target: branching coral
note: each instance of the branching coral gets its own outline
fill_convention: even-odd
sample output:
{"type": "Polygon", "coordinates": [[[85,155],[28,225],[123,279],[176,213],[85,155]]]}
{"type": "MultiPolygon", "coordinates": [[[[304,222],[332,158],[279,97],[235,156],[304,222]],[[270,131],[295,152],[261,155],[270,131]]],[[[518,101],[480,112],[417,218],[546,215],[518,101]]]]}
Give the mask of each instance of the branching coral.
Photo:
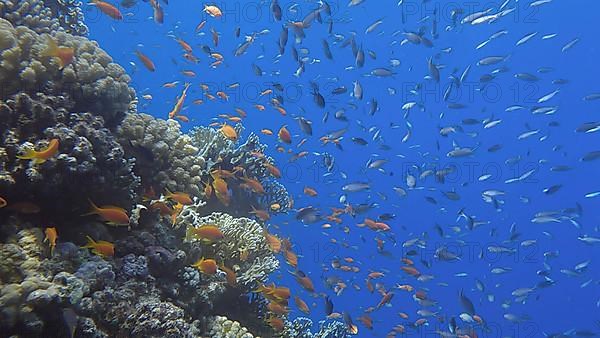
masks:
{"type": "Polygon", "coordinates": [[[81,213],[88,210],[89,206],[87,199],[92,198],[99,202],[109,202],[130,209],[133,205],[139,185],[139,179],[132,173],[133,161],[124,159],[123,150],[107,129],[103,128],[104,123],[101,117],[86,113],[69,113],[73,104],[63,96],[49,96],[38,94],[33,97],[23,93],[4,101],[0,101],[0,123],[3,131],[0,143],[0,187],[13,200],[28,200],[36,202],[45,210],[52,211],[52,219],[56,221],[56,216],[69,217],[74,211],[81,213]],[[51,139],[59,139],[59,154],[40,165],[31,165],[30,161],[17,159],[27,141],[37,148],[42,148],[51,139]],[[80,186],[87,186],[84,191],[80,186]]]}
{"type": "Polygon", "coordinates": [[[213,253],[216,260],[235,271],[237,275],[237,283],[241,285],[246,291],[250,291],[260,283],[264,283],[269,274],[274,271],[279,267],[279,262],[271,251],[268,245],[263,232],[263,227],[255,221],[247,218],[235,218],[227,214],[221,213],[212,213],[211,215],[200,218],[195,226],[210,224],[217,226],[225,237],[209,247],[204,251],[213,253]]]}
{"type": "Polygon", "coordinates": [[[10,22],[0,18],[0,85],[3,89],[1,99],[20,92],[32,93],[41,92],[50,95],[62,95],[74,102],[73,111],[86,111],[103,117],[108,127],[114,127],[119,123],[125,112],[129,111],[130,102],[135,99],[135,92],[129,85],[130,79],[121,66],[112,62],[112,58],[94,42],[82,37],[75,36],[62,32],[56,32],[52,37],[47,34],[39,34],[25,26],[12,26],[10,22]],[[55,57],[46,56],[50,38],[62,47],[70,47],[74,49],[73,62],[61,70],[55,57]]]}
{"type": "Polygon", "coordinates": [[[87,35],[88,29],[84,22],[83,13],[81,7],[81,1],[73,0],[7,0],[0,3],[0,17],[7,19],[15,25],[22,25],[27,26],[39,33],[49,33],[55,31],[63,30],[74,35],[87,35]]]}
{"type": "Polygon", "coordinates": [[[334,321],[328,320],[319,322],[319,331],[315,333],[310,332],[313,322],[309,318],[299,317],[291,321],[286,321],[285,324],[284,337],[306,338],[341,338],[352,337],[347,331],[345,324],[339,321],[334,321]]]}

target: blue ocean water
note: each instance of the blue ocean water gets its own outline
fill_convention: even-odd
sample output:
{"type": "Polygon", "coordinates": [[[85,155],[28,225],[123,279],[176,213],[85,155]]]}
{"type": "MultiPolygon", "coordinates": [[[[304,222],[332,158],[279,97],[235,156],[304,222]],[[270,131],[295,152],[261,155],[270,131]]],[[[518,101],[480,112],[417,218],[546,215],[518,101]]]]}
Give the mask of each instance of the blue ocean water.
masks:
{"type": "MultiPolygon", "coordinates": [[[[162,26],[153,22],[151,5],[143,1],[126,10],[123,22],[114,22],[90,6],[85,13],[91,36],[131,74],[140,100],[139,111],[166,119],[186,81],[192,84],[183,113],[191,119],[182,125],[184,130],[212,123],[219,114],[235,114],[235,108],[243,108],[249,115],[243,121],[246,135],[268,127],[275,135],[260,135],[284,174],[281,181],[294,196],[296,209],[313,205],[326,217],[333,207],[371,205],[365,213],[342,215],[340,225],[326,219],[307,225],[296,219],[294,211],[270,220],[272,231],[291,239],[300,258],[299,267],[314,281],[318,297],[301,290],[285,263],[273,280],[289,287],[311,305],[311,318],[316,322],[325,317],[323,295],[330,296],[336,313],[348,312],[359,326],[360,336],[384,337],[397,323],[406,326],[406,336],[435,336],[438,330],[447,332],[450,318],[455,317],[460,327],[474,326],[480,337],[536,337],[561,332],[571,335],[600,332],[598,244],[588,245],[577,238],[585,235],[598,238],[598,197],[584,197],[600,190],[597,161],[580,161],[585,154],[600,150],[599,132],[575,132],[585,122],[598,121],[599,100],[583,100],[585,96],[600,92],[596,21],[599,2],[554,0],[535,6],[531,0],[508,0],[505,8],[515,10],[486,24],[460,23],[468,15],[489,9],[488,14],[498,13],[504,1],[365,1],[352,7],[345,1],[328,1],[332,15],[322,13],[323,23],[314,21],[301,42],[296,43],[291,29],[284,55],[279,56],[278,38],[284,24],[301,20],[321,5],[315,1],[281,2],[283,21],[274,20],[267,1],[211,1],[223,11],[222,18],[212,18],[202,11],[204,2],[172,0],[163,5],[166,17],[162,26]],[[390,303],[368,314],[373,320],[373,329],[368,329],[356,319],[381,300],[380,292],[368,292],[365,282],[368,272],[384,272],[384,277],[372,280],[395,294],[390,303]],[[436,302],[427,308],[433,315],[422,317],[416,312],[423,309],[409,292],[393,288],[398,284],[409,284],[436,302]],[[260,91],[273,88],[273,82],[283,85],[284,117],[268,105],[273,95],[259,96],[260,91]],[[458,299],[460,290],[471,300],[484,325],[463,322],[458,315],[467,312],[458,299]],[[357,225],[387,213],[396,215],[386,222],[392,230],[380,233],[357,225]],[[400,270],[402,257],[411,258],[422,275],[432,275],[434,279],[422,282],[400,270]],[[358,69],[350,46],[340,47],[351,35],[365,52],[365,66],[358,69]],[[332,268],[332,261],[352,256],[360,272],[345,272],[332,268]],[[287,124],[294,141],[278,153],[277,129],[287,124]],[[197,64],[186,62],[176,37],[189,43],[201,61],[197,64]],[[346,128],[339,148],[331,143],[324,145],[318,138],[346,128]],[[348,286],[338,297],[325,281],[329,277],[338,277],[348,286]],[[441,183],[432,176],[418,177],[428,169],[439,170],[455,168],[441,183]],[[370,190],[346,194],[341,187],[352,182],[367,182],[370,190]],[[207,99],[199,85],[208,84],[211,95],[221,90],[229,95],[229,101],[207,99]],[[234,50],[250,35],[260,32],[245,54],[234,57],[234,50]],[[403,41],[409,31],[430,39],[433,47],[403,41]],[[203,44],[224,56],[223,64],[210,68],[213,59],[200,49],[203,44]],[[157,71],[148,72],[134,54],[137,49],[152,59],[157,71]],[[313,99],[310,81],[317,84],[327,103],[323,109],[313,99]],[[295,118],[301,116],[312,122],[313,136],[303,134],[295,118]],[[447,156],[456,146],[474,149],[473,154],[457,158],[447,156]],[[291,57],[293,47],[305,58],[303,74],[295,76],[299,63],[291,57]],[[440,247],[460,256],[449,262],[434,257],[440,247]],[[470,66],[468,74],[444,101],[444,91],[470,66]],[[439,83],[427,77],[429,57],[440,72],[439,83]],[[477,66],[477,62],[492,55],[506,58],[495,65],[477,66]],[[354,81],[359,81],[365,93],[362,101],[351,96],[354,81]],[[389,77],[367,76],[375,68],[387,68],[395,73],[389,77]],[[323,164],[323,153],[329,153],[336,161],[330,173],[323,164]],[[531,220],[545,210],[555,221],[536,223],[531,220]],[[487,203],[482,199],[482,192],[496,189],[500,194],[487,203]],[[419,318],[427,318],[429,325],[418,330],[409,326],[419,318]],[[533,288],[523,300],[511,294],[518,288],[533,288]],[[380,170],[367,168],[369,160],[386,159],[380,170]],[[480,49],[475,47],[502,29],[507,31],[480,49]],[[538,81],[523,81],[514,77],[518,73],[534,74],[538,81]],[[515,252],[499,254],[490,252],[489,246],[502,246],[515,252]],[[334,59],[325,58],[321,41],[327,40],[334,59]],[[553,114],[532,114],[533,108],[550,106],[553,114]],[[477,224],[470,230],[464,217],[457,217],[460,209],[477,224]],[[219,33],[219,46],[213,46],[210,28],[219,33]],[[307,186],[319,191],[314,198],[302,193],[307,186]],[[346,86],[349,92],[332,96],[332,89],[346,86]],[[378,19],[383,22],[369,34],[364,31],[378,19]],[[414,189],[407,186],[407,175],[417,178],[414,189]],[[308,155],[291,162],[290,157],[304,150],[308,155]],[[411,239],[421,239],[421,247],[405,245],[411,239]],[[536,35],[517,47],[517,42],[531,32],[536,35]],[[176,88],[163,88],[164,82],[180,81],[176,88]],[[442,127],[455,127],[448,136],[439,134],[442,127]],[[551,171],[552,166],[570,166],[570,171],[551,171]],[[520,181],[504,182],[533,171],[529,177],[520,181]],[[385,241],[383,252],[377,249],[375,237],[385,241]],[[575,271],[575,265],[590,260],[589,267],[575,271]],[[544,194],[544,189],[561,185],[557,192],[544,194]],[[347,122],[333,116],[342,108],[347,122]],[[363,138],[368,144],[357,145],[351,138],[363,138]],[[580,39],[572,48],[560,49],[575,39],[580,39]],[[519,140],[518,135],[537,130],[533,135],[519,140]],[[495,274],[493,268],[508,268],[507,273],[495,274]],[[484,74],[493,74],[491,81],[481,82],[484,74]],[[196,77],[183,76],[185,70],[195,71],[196,77]],[[207,24],[197,33],[196,26],[205,19],[207,24]],[[258,111],[253,104],[266,105],[266,111],[258,111]],[[328,21],[333,19],[333,32],[328,34],[328,21]],[[368,113],[376,99],[378,111],[368,113]],[[389,64],[392,59],[401,61],[397,68],[389,64]],[[482,291],[476,287],[477,279],[486,287],[482,291]],[[192,105],[194,99],[203,99],[204,104],[192,105]],[[260,67],[262,75],[258,76],[252,65],[260,67]],[[464,119],[476,119],[475,124],[465,124],[464,119]],[[529,246],[521,244],[526,240],[537,240],[529,246]],[[492,174],[490,179],[479,181],[484,174],[492,174]],[[450,200],[443,192],[459,195],[450,200]],[[547,102],[541,98],[557,91],[547,102]],[[409,319],[400,318],[399,311],[409,315],[409,319]],[[522,109],[505,111],[516,104],[522,109]],[[432,33],[434,22],[437,27],[435,39],[432,33]],[[407,191],[403,197],[394,188],[407,191]],[[549,276],[544,287],[544,270],[549,276]],[[414,102],[410,110],[401,107],[414,102]],[[226,87],[239,82],[237,89],[226,87]],[[488,149],[499,144],[497,152],[488,149]],[[463,14],[451,15],[460,8],[463,14]]],[[[303,315],[292,305],[291,318],[303,315]]]]}

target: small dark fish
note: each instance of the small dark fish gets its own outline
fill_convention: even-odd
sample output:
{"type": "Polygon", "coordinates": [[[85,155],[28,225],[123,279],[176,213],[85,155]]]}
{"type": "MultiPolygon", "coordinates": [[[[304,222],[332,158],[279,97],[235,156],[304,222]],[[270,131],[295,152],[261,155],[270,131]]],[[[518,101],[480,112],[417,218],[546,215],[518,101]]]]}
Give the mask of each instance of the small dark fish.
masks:
{"type": "Polygon", "coordinates": [[[379,216],[379,219],[383,221],[388,221],[393,219],[397,216],[395,214],[389,213],[384,213],[379,216]]]}
{"type": "Polygon", "coordinates": [[[296,215],[296,220],[301,220],[303,223],[308,224],[314,223],[321,219],[319,212],[316,208],[309,206],[310,207],[305,207],[299,210],[298,211],[296,215]]]}
{"type": "Polygon", "coordinates": [[[324,53],[327,59],[332,60],[333,60],[333,56],[330,49],[328,42],[324,39],[322,41],[322,45],[324,53]]]}
{"type": "Polygon", "coordinates": [[[543,189],[543,192],[548,195],[550,195],[555,193],[563,186],[559,184],[560,185],[554,185],[547,188],[543,189]]]}
{"type": "Polygon", "coordinates": [[[273,17],[274,17],[276,21],[281,21],[282,17],[282,10],[278,2],[278,0],[272,0],[271,5],[271,12],[273,13],[273,17]]]}
{"type": "Polygon", "coordinates": [[[334,88],[331,92],[331,94],[336,95],[338,95],[346,93],[348,90],[345,86],[341,86],[341,87],[334,88]]]}
{"type": "Polygon", "coordinates": [[[264,75],[263,74],[263,72],[261,68],[257,65],[253,63],[252,66],[253,71],[255,75],[260,76],[264,75]]]}
{"type": "Polygon", "coordinates": [[[329,297],[328,295],[325,299],[325,313],[327,317],[333,313],[333,307],[334,307],[333,303],[329,297]]]}
{"type": "Polygon", "coordinates": [[[475,314],[475,310],[474,306],[472,302],[468,297],[464,295],[462,289],[459,293],[459,300],[465,311],[467,313],[472,316],[475,314]]]}
{"type": "Polygon", "coordinates": [[[304,133],[310,136],[311,134],[312,136],[312,122],[302,117],[299,117],[298,120],[300,128],[304,133]]]}
{"type": "Polygon", "coordinates": [[[600,151],[593,151],[584,155],[580,160],[584,162],[592,161],[595,160],[600,159],[600,151]]]}
{"type": "Polygon", "coordinates": [[[363,145],[363,146],[368,144],[368,143],[365,139],[358,137],[354,137],[351,139],[355,144],[359,145],[363,145]]]}

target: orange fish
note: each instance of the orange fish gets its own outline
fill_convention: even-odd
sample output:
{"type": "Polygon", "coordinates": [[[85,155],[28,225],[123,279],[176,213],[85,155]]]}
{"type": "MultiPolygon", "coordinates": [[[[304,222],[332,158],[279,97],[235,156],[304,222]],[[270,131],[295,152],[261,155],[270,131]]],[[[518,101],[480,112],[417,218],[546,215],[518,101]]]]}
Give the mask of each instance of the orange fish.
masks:
{"type": "Polygon", "coordinates": [[[288,264],[293,267],[296,268],[298,263],[298,258],[296,254],[289,250],[285,250],[284,252],[284,256],[288,264]]]}
{"type": "Polygon", "coordinates": [[[267,323],[276,331],[278,332],[283,330],[285,327],[285,325],[282,319],[277,317],[269,317],[271,318],[267,319],[267,323]]]}
{"type": "Polygon", "coordinates": [[[228,139],[233,141],[237,141],[238,136],[236,131],[231,125],[227,125],[225,122],[221,127],[220,130],[223,135],[228,139]]]}
{"type": "Polygon", "coordinates": [[[57,236],[57,232],[55,227],[49,227],[45,229],[44,234],[45,232],[45,237],[44,242],[48,241],[50,248],[50,253],[51,257],[53,255],[53,251],[56,245],[57,236]]]}
{"type": "Polygon", "coordinates": [[[34,165],[41,164],[45,162],[50,158],[54,156],[58,153],[59,145],[59,139],[52,139],[46,148],[42,150],[38,151],[32,148],[27,149],[24,155],[18,156],[16,157],[19,159],[33,160],[32,161],[34,165]]]}
{"type": "Polygon", "coordinates": [[[281,252],[282,244],[278,237],[269,233],[265,230],[264,233],[265,239],[266,239],[269,246],[269,247],[273,253],[277,253],[281,252]]]}
{"type": "Polygon", "coordinates": [[[186,240],[196,239],[209,242],[215,242],[225,237],[224,235],[218,227],[214,225],[210,225],[206,224],[208,225],[203,225],[197,228],[192,226],[188,227],[186,231],[186,240]]]}
{"type": "Polygon", "coordinates": [[[111,4],[103,1],[97,0],[91,0],[90,4],[88,5],[93,5],[97,7],[101,12],[116,20],[121,20],[123,19],[123,15],[121,13],[118,8],[111,4]]]}
{"type": "Polygon", "coordinates": [[[219,7],[212,5],[205,5],[204,8],[204,12],[208,13],[210,16],[215,17],[217,18],[222,16],[222,12],[219,7]]]}
{"type": "Polygon", "coordinates": [[[216,274],[217,270],[217,265],[215,260],[213,259],[206,259],[202,258],[192,265],[192,266],[196,268],[201,272],[207,274],[212,275],[216,274]]]}
{"type": "Polygon", "coordinates": [[[154,72],[156,68],[152,60],[151,60],[145,55],[139,51],[136,51],[135,53],[139,59],[149,71],[154,72]]]}
{"type": "Polygon", "coordinates": [[[257,217],[262,221],[265,222],[269,220],[270,218],[268,211],[260,209],[257,209],[252,206],[252,211],[249,212],[257,217]]]}
{"type": "Polygon", "coordinates": [[[196,33],[203,29],[206,23],[206,20],[204,20],[198,24],[195,29],[195,31],[196,33]]]}
{"type": "Polygon", "coordinates": [[[181,192],[174,192],[176,193],[170,192],[167,188],[166,191],[165,197],[178,203],[180,203],[184,205],[189,205],[193,204],[193,201],[189,194],[181,192]]]}
{"type": "Polygon", "coordinates": [[[161,7],[159,3],[155,0],[150,0],[150,3],[153,9],[153,17],[155,22],[161,25],[164,21],[164,12],[161,7]]]}
{"type": "Polygon", "coordinates": [[[255,104],[254,107],[260,111],[264,111],[265,110],[265,106],[260,104],[255,104]]]}
{"type": "Polygon", "coordinates": [[[255,193],[258,194],[264,194],[265,192],[263,185],[258,181],[255,179],[253,179],[245,177],[241,177],[241,180],[243,180],[247,187],[255,193]]]}
{"type": "Polygon", "coordinates": [[[82,248],[92,249],[92,253],[100,256],[104,258],[106,257],[110,257],[114,256],[114,245],[109,242],[100,240],[96,242],[90,236],[86,236],[88,243],[84,246],[82,248]]]}
{"type": "Polygon", "coordinates": [[[187,94],[188,88],[189,90],[190,84],[186,83],[181,95],[178,98],[176,103],[174,107],[169,113],[169,118],[173,118],[177,115],[178,115],[182,108],[187,94]]]}
{"type": "Polygon", "coordinates": [[[54,39],[48,36],[48,45],[46,50],[42,54],[42,56],[57,58],[59,63],[59,69],[62,70],[68,65],[72,63],[74,59],[74,52],[75,54],[74,48],[70,47],[59,47],[54,39]]]}
{"type": "Polygon", "coordinates": [[[120,207],[107,205],[108,206],[97,207],[90,199],[89,203],[90,202],[92,209],[91,211],[81,216],[95,215],[99,215],[107,224],[117,226],[128,226],[130,222],[129,217],[126,211],[120,207]]]}
{"type": "Polygon", "coordinates": [[[289,311],[289,310],[286,306],[282,306],[282,305],[276,302],[269,302],[268,306],[267,304],[267,309],[275,314],[280,315],[287,315],[289,311]]]}
{"type": "Polygon", "coordinates": [[[301,299],[297,296],[295,296],[294,299],[295,303],[299,310],[308,315],[309,313],[310,315],[310,310],[307,304],[301,299]]]}
{"type": "Polygon", "coordinates": [[[192,48],[188,43],[183,40],[179,38],[176,39],[176,40],[179,44],[187,53],[191,53],[193,52],[192,48]]]}
{"type": "Polygon", "coordinates": [[[234,271],[231,269],[221,264],[220,269],[226,273],[226,280],[229,286],[234,287],[236,286],[237,281],[237,277],[234,271]]]}
{"type": "Polygon", "coordinates": [[[271,135],[273,135],[273,131],[269,129],[265,129],[267,128],[261,130],[261,132],[262,134],[270,136],[271,135]]]}
{"type": "Polygon", "coordinates": [[[239,108],[235,108],[236,113],[242,117],[243,118],[244,118],[248,115],[247,114],[243,109],[239,108]]]}
{"type": "Polygon", "coordinates": [[[291,135],[285,125],[281,127],[278,133],[279,140],[287,144],[291,144],[292,142],[291,135]]]}
{"type": "Polygon", "coordinates": [[[213,41],[215,47],[217,47],[219,42],[219,36],[217,31],[212,28],[211,29],[211,33],[213,41]]]}
{"type": "Polygon", "coordinates": [[[281,178],[281,173],[279,169],[273,165],[267,162],[263,164],[264,165],[271,175],[277,178],[281,178]]]}
{"type": "Polygon", "coordinates": [[[185,123],[188,122],[189,122],[189,118],[187,116],[181,115],[177,115],[173,118],[178,120],[180,121],[185,123]]]}
{"type": "Polygon", "coordinates": [[[182,73],[181,74],[188,77],[195,77],[196,75],[196,73],[194,71],[190,70],[184,70],[180,72],[182,73]]]}
{"type": "Polygon", "coordinates": [[[303,191],[305,195],[312,197],[314,197],[318,195],[317,191],[313,188],[306,186],[303,191]]]}

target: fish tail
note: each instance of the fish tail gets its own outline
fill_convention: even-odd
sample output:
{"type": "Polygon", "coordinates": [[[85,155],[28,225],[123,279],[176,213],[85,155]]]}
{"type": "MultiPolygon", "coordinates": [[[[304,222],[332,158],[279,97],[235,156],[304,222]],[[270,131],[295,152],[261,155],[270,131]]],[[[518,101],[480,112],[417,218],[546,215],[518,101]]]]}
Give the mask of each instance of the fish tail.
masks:
{"type": "Polygon", "coordinates": [[[52,245],[50,247],[50,255],[52,258],[53,254],[55,247],[56,246],[52,245]]]}
{"type": "Polygon", "coordinates": [[[53,57],[58,55],[58,50],[59,50],[58,46],[56,42],[53,38],[49,36],[48,39],[47,44],[47,48],[43,51],[42,56],[46,56],[53,57]]]}
{"type": "Polygon", "coordinates": [[[98,214],[99,209],[98,206],[94,204],[94,202],[90,199],[88,199],[89,202],[91,206],[92,210],[89,212],[83,214],[80,216],[86,216],[98,214]]]}
{"type": "Polygon", "coordinates": [[[86,236],[87,241],[86,245],[82,246],[82,248],[94,248],[94,246],[96,243],[93,238],[89,237],[91,236],[86,236]]]}

